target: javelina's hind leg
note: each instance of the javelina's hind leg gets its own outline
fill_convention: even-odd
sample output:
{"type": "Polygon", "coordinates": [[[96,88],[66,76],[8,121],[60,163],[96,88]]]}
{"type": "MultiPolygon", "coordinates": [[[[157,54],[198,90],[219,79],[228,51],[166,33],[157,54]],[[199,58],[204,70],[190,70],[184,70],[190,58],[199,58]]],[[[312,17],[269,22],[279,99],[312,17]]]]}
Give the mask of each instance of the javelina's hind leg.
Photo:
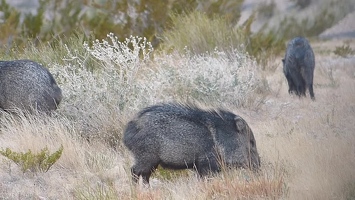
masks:
{"type": "Polygon", "coordinates": [[[306,86],[304,81],[303,80],[299,80],[298,82],[297,80],[296,89],[296,93],[299,97],[306,96],[306,86]]]}
{"type": "Polygon", "coordinates": [[[134,182],[137,183],[139,179],[140,176],[142,176],[143,182],[145,184],[149,184],[149,179],[152,173],[157,167],[159,163],[159,160],[157,160],[149,159],[147,156],[145,159],[140,162],[137,162],[131,169],[132,177],[134,182]]]}
{"type": "Polygon", "coordinates": [[[313,100],[314,102],[315,98],[313,90],[313,84],[310,84],[308,88],[309,88],[309,92],[312,100],[313,100]]]}
{"type": "Polygon", "coordinates": [[[288,89],[289,94],[291,94],[296,91],[296,88],[291,77],[288,75],[286,75],[287,83],[288,81],[289,91],[288,89]]]}
{"type": "Polygon", "coordinates": [[[143,182],[145,184],[149,184],[149,179],[151,175],[152,171],[154,171],[154,169],[153,168],[145,169],[138,169],[137,165],[133,166],[131,170],[132,176],[133,181],[136,183],[138,183],[139,177],[142,176],[143,182]]]}
{"type": "Polygon", "coordinates": [[[303,87],[304,88],[305,87],[303,79],[301,75],[298,71],[294,70],[291,73],[293,83],[295,92],[296,95],[300,97],[303,95],[304,91],[303,87]]]}
{"type": "Polygon", "coordinates": [[[217,160],[214,155],[213,157],[211,154],[211,156],[207,156],[202,159],[198,160],[196,163],[196,169],[201,177],[209,175],[210,173],[214,173],[220,171],[220,168],[217,160]]]}

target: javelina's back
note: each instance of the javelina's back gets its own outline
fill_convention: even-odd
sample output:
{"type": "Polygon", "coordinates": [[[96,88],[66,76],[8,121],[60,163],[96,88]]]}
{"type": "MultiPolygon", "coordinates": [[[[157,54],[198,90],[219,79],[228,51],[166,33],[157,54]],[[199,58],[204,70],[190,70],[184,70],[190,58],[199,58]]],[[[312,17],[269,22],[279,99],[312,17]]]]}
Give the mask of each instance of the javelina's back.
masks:
{"type": "Polygon", "coordinates": [[[56,109],[62,98],[62,93],[53,77],[48,70],[36,62],[28,60],[16,60],[12,61],[0,61],[0,108],[9,111],[16,109],[26,110],[31,112],[35,110],[46,112],[56,109]]]}
{"type": "Polygon", "coordinates": [[[211,172],[215,172],[220,170],[220,165],[218,157],[222,157],[227,165],[238,167],[258,167],[260,163],[253,134],[251,130],[244,120],[238,116],[230,112],[222,110],[217,110],[205,111],[194,106],[177,104],[161,104],[149,107],[143,110],[131,121],[127,125],[123,139],[126,146],[133,154],[135,158],[135,164],[132,168],[132,173],[136,181],[139,176],[142,176],[144,181],[148,182],[152,171],[159,165],[169,168],[177,169],[196,168],[200,175],[205,175],[211,172]]]}
{"type": "Polygon", "coordinates": [[[308,89],[312,99],[315,99],[313,89],[313,80],[315,64],[315,59],[313,51],[307,39],[302,37],[296,37],[288,43],[286,52],[285,57],[282,61],[283,61],[283,70],[289,85],[289,93],[295,93],[299,96],[305,96],[306,89],[308,89]]]}

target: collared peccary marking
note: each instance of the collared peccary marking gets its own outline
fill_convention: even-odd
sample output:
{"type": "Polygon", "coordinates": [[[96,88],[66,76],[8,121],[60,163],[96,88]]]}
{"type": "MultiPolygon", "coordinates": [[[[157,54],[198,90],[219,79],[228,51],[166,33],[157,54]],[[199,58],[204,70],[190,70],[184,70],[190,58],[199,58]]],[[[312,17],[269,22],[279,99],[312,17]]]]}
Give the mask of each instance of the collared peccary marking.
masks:
{"type": "Polygon", "coordinates": [[[284,59],[282,59],[283,65],[283,71],[285,75],[288,82],[289,88],[289,93],[294,93],[300,97],[306,95],[306,89],[308,89],[311,99],[315,100],[313,89],[313,80],[315,64],[315,59],[313,51],[307,39],[300,37],[296,37],[289,42],[287,46],[286,54],[284,59]]]}
{"type": "Polygon", "coordinates": [[[135,183],[141,175],[144,183],[149,183],[149,178],[152,172],[160,165],[167,168],[178,169],[195,168],[200,175],[203,176],[211,172],[218,172],[221,168],[221,159],[225,165],[230,166],[258,169],[260,165],[260,159],[257,151],[255,138],[252,131],[244,119],[230,112],[219,109],[206,111],[195,106],[171,103],[169,104],[159,104],[148,107],[139,112],[135,118],[127,124],[124,134],[123,142],[128,149],[132,152],[135,159],[135,163],[131,169],[135,183]]]}
{"type": "Polygon", "coordinates": [[[53,77],[48,70],[41,65],[33,61],[27,60],[15,60],[13,61],[0,61],[0,108],[10,112],[15,109],[18,109],[32,112],[37,111],[48,112],[56,109],[62,98],[62,92],[53,77]]]}

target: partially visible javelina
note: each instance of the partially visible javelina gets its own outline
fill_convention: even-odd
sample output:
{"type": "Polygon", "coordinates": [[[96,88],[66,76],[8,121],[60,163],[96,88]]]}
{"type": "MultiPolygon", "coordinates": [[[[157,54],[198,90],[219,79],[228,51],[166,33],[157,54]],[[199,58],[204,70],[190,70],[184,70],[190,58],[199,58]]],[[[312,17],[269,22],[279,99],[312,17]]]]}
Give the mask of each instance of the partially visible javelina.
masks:
{"type": "Polygon", "coordinates": [[[284,59],[282,59],[283,65],[283,71],[285,75],[288,82],[289,88],[289,93],[294,93],[299,96],[306,96],[306,89],[309,89],[310,96],[313,100],[315,99],[313,89],[313,80],[315,64],[315,59],[313,51],[307,39],[300,37],[296,37],[289,42],[287,46],[286,54],[284,59]]]}
{"type": "Polygon", "coordinates": [[[160,165],[166,168],[178,169],[195,168],[200,175],[203,176],[211,172],[218,172],[221,168],[221,161],[225,162],[226,166],[258,169],[260,165],[260,159],[257,151],[256,142],[252,131],[244,119],[230,112],[221,109],[215,110],[203,110],[195,106],[171,103],[169,104],[160,104],[145,108],[131,121],[127,125],[123,139],[125,146],[134,154],[135,162],[131,170],[135,183],[141,175],[144,183],[149,183],[149,178],[152,172],[160,165]]]}
{"type": "Polygon", "coordinates": [[[16,60],[12,61],[0,61],[0,108],[10,112],[14,109],[18,109],[31,112],[36,111],[48,112],[56,109],[62,98],[62,93],[53,77],[48,70],[36,62],[28,60],[16,60]]]}

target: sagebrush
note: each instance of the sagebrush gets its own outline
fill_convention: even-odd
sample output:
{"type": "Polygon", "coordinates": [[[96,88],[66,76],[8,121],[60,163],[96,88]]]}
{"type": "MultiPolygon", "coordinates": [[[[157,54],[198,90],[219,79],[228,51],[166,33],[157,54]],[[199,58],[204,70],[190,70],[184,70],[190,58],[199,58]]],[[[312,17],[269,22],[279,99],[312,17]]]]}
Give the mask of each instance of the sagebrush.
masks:
{"type": "Polygon", "coordinates": [[[28,171],[35,172],[47,172],[51,167],[61,156],[63,150],[63,146],[61,146],[58,150],[51,154],[50,154],[48,149],[47,147],[43,148],[40,152],[36,153],[34,153],[30,150],[24,153],[22,152],[16,152],[10,149],[11,148],[7,148],[4,150],[0,150],[0,154],[6,157],[11,160],[19,166],[24,173],[28,171]]]}

